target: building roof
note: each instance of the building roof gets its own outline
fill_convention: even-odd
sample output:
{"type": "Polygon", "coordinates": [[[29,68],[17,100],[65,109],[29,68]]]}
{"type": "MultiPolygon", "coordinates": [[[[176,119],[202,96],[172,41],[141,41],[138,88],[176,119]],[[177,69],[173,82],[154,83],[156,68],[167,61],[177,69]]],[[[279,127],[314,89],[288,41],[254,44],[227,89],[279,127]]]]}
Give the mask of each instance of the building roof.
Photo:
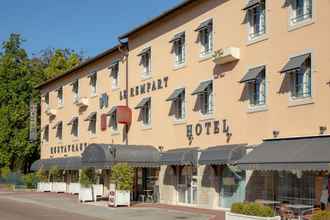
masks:
{"type": "Polygon", "coordinates": [[[151,25],[164,18],[171,15],[172,14],[190,4],[197,1],[198,0],[184,0],[183,2],[175,6],[170,9],[165,11],[156,17],[153,18],[144,23],[143,24],[136,27],[131,30],[130,31],[119,36],[119,40],[124,39],[137,32],[145,28],[150,25],[151,25]]]}
{"type": "Polygon", "coordinates": [[[82,62],[78,65],[65,72],[54,77],[40,84],[35,87],[37,89],[41,89],[46,86],[53,82],[62,78],[65,76],[70,74],[100,59],[118,50],[119,50],[119,48],[120,44],[117,45],[97,55],[82,62]]]}

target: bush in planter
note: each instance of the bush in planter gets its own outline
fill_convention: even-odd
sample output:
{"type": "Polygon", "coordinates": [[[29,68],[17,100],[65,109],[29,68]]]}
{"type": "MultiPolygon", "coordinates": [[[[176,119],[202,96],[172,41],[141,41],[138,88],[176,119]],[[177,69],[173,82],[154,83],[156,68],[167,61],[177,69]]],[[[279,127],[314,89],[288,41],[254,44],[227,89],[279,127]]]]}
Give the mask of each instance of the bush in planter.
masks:
{"type": "Polygon", "coordinates": [[[53,182],[61,182],[63,181],[62,174],[61,170],[56,166],[54,166],[50,168],[49,175],[49,179],[53,182]]]}
{"type": "Polygon", "coordinates": [[[92,169],[85,169],[81,170],[81,171],[79,179],[79,184],[80,182],[81,186],[86,187],[86,188],[91,186],[94,182],[95,176],[94,170],[92,169]]]}
{"type": "Polygon", "coordinates": [[[274,211],[269,207],[258,203],[234,203],[231,207],[231,212],[233,213],[246,215],[262,217],[274,217],[275,215],[274,211]]]}
{"type": "Polygon", "coordinates": [[[41,168],[36,172],[36,177],[38,181],[39,182],[47,182],[49,181],[47,172],[41,168]]]}
{"type": "Polygon", "coordinates": [[[112,167],[111,180],[116,186],[117,191],[118,190],[127,191],[131,191],[133,184],[134,171],[132,167],[125,163],[119,163],[121,164],[117,164],[112,167]]]}
{"type": "Polygon", "coordinates": [[[313,214],[311,219],[314,220],[330,220],[330,211],[319,211],[313,214]]]}

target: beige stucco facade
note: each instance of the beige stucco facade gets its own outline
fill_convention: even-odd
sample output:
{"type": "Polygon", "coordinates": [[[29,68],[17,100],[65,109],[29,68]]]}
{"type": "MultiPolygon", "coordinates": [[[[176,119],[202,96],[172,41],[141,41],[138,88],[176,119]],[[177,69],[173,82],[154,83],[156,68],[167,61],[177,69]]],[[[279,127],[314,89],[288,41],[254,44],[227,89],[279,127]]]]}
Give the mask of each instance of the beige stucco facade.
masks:
{"type": "MultiPolygon", "coordinates": [[[[204,149],[211,146],[233,144],[247,144],[251,146],[261,143],[263,139],[273,138],[273,131],[279,131],[278,137],[315,136],[320,134],[320,127],[328,127],[324,134],[329,134],[330,124],[330,77],[328,69],[330,61],[329,53],[330,49],[330,2],[326,0],[313,0],[312,19],[294,25],[290,24],[291,5],[287,5],[285,0],[266,0],[266,33],[256,40],[248,41],[248,24],[245,20],[246,12],[241,9],[246,5],[246,0],[216,0],[196,1],[127,36],[129,56],[125,57],[125,51],[115,50],[103,57],[73,72],[41,87],[41,95],[50,92],[50,108],[56,109],[56,116],[52,120],[44,113],[45,103],[41,104],[41,127],[50,124],[49,141],[41,143],[41,158],[72,156],[80,155],[82,151],[50,154],[51,147],[85,143],[103,143],[149,145],[160,147],[165,151],[178,148],[197,147],[204,149]],[[300,99],[291,99],[291,87],[285,74],[279,72],[290,58],[305,53],[311,53],[311,97],[300,99]],[[212,55],[200,57],[200,45],[197,41],[199,35],[195,30],[204,20],[213,19],[213,51],[225,48],[234,47],[239,49],[240,55],[239,60],[221,65],[214,63],[212,55]],[[251,67],[266,65],[266,104],[261,108],[250,108],[245,84],[239,82],[251,67]],[[100,115],[110,110],[112,106],[125,105],[127,100],[119,98],[128,87],[128,105],[132,110],[132,122],[129,128],[127,143],[124,126],[120,125],[117,133],[113,133],[109,127],[103,132],[100,128],[100,115]],[[205,116],[196,110],[197,95],[191,95],[201,81],[213,80],[214,110],[212,114],[205,116]],[[179,88],[185,88],[186,118],[177,122],[170,114],[171,102],[166,101],[173,91],[179,88]],[[185,32],[185,62],[178,67],[174,65],[171,38],[181,32],[185,32]],[[139,119],[140,109],[133,109],[144,97],[151,97],[151,126],[143,126],[139,119]],[[81,111],[73,102],[71,82],[79,78],[79,96],[88,98],[88,107],[81,111]],[[149,77],[142,77],[141,57],[139,53],[147,47],[151,47],[151,71],[149,77]],[[111,78],[108,68],[114,59],[120,59],[119,68],[119,88],[114,91],[111,87],[111,78]],[[93,111],[97,112],[97,135],[90,135],[87,122],[83,120],[93,111]],[[65,124],[74,116],[79,116],[79,137],[74,139],[70,133],[70,127],[65,124]],[[97,91],[95,96],[91,96],[88,74],[97,71],[97,91]],[[63,141],[57,141],[52,126],[58,121],[63,121],[63,141]],[[222,132],[214,133],[214,121],[220,121],[220,131],[222,131],[223,120],[226,120],[231,135],[222,132]],[[64,107],[58,107],[55,89],[61,86],[64,88],[64,107]],[[103,109],[99,108],[99,96],[105,92],[109,97],[109,106],[103,109]],[[150,91],[143,94],[136,94],[135,88],[150,83],[150,91]],[[189,140],[186,133],[188,125],[193,125],[193,139],[189,140]],[[202,125],[202,132],[198,136],[195,131],[197,123],[202,125]],[[209,135],[205,125],[211,122],[209,135]],[[153,82],[157,88],[152,90],[153,82]]],[[[205,166],[198,166],[198,207],[214,208],[218,207],[219,195],[217,183],[210,180],[216,176],[211,172],[208,178],[212,185],[207,187],[202,186],[202,182],[205,166]]],[[[161,202],[173,204],[178,204],[175,184],[164,184],[166,166],[161,166],[159,181],[160,187],[161,202]]]]}

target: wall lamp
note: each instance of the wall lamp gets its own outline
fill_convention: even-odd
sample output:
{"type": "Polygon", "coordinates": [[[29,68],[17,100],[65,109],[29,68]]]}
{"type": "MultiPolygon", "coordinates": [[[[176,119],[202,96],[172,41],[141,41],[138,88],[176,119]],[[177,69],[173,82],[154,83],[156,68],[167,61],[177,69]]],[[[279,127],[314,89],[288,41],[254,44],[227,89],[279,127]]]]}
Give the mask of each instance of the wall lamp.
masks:
{"type": "Polygon", "coordinates": [[[280,131],[277,130],[273,130],[273,137],[276,138],[279,136],[280,131]]]}

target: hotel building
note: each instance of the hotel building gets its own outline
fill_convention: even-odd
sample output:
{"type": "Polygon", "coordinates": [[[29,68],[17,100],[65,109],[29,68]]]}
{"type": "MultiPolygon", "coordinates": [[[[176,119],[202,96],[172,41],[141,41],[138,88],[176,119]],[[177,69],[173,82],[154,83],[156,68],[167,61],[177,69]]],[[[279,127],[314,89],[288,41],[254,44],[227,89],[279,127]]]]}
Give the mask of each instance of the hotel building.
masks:
{"type": "Polygon", "coordinates": [[[232,202],[257,199],[283,201],[313,205],[318,205],[322,187],[328,184],[328,164],[330,160],[330,76],[328,72],[330,44],[330,1],[318,0],[188,0],[119,37],[119,44],[61,75],[38,86],[42,97],[41,112],[41,159],[32,166],[34,170],[56,164],[70,171],[66,181],[77,178],[80,167],[93,167],[100,170],[100,181],[107,191],[112,164],[123,162],[130,164],[136,169],[133,199],[138,201],[146,190],[152,190],[155,198],[161,203],[208,208],[230,208],[232,202]]]}

